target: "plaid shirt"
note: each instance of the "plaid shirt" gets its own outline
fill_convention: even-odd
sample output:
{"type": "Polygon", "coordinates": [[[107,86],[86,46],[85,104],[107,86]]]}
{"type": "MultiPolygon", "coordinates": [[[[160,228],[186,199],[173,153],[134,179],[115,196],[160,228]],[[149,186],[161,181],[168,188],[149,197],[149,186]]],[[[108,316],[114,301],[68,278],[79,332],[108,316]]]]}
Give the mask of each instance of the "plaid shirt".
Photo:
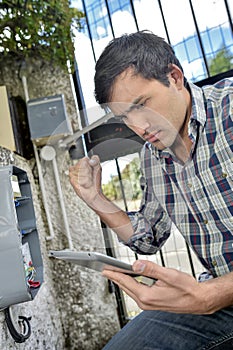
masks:
{"type": "Polygon", "coordinates": [[[133,250],[140,254],[153,254],[162,246],[170,235],[172,221],[182,234],[187,242],[193,249],[206,269],[215,277],[225,274],[233,270],[233,81],[227,78],[213,85],[200,88],[191,83],[189,85],[192,97],[192,112],[189,124],[189,136],[192,141],[192,147],[190,159],[185,164],[181,164],[169,150],[158,151],[149,143],[145,144],[142,151],[142,169],[145,179],[145,187],[140,211],[128,213],[134,229],[134,235],[126,244],[133,250]]]}

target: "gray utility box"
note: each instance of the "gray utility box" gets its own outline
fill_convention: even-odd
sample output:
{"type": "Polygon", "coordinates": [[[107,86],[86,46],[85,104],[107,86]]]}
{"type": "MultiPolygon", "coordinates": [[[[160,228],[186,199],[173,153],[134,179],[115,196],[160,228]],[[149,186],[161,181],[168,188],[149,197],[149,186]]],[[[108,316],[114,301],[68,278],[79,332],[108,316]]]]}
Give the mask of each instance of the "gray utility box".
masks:
{"type": "Polygon", "coordinates": [[[40,145],[46,144],[48,138],[56,138],[70,134],[72,134],[72,130],[70,122],[67,116],[64,99],[64,95],[56,95],[52,96],[29,100],[27,104],[27,109],[29,126],[31,137],[31,139],[40,145]]]}
{"type": "Polygon", "coordinates": [[[14,166],[0,166],[0,260],[0,310],[12,305],[32,300],[38,292],[43,282],[43,266],[38,235],[30,185],[26,172],[14,166]]]}

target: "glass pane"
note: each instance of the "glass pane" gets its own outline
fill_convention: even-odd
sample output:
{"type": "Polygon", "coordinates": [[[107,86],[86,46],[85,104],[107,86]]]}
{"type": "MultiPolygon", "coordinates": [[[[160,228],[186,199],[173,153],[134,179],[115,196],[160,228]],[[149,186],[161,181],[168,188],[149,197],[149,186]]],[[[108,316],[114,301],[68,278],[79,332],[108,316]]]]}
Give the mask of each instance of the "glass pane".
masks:
{"type": "Polygon", "coordinates": [[[172,0],[163,0],[162,3],[162,8],[164,15],[168,31],[168,35],[175,52],[181,63],[184,69],[185,76],[192,81],[199,80],[207,77],[207,72],[205,68],[205,64],[203,58],[199,41],[197,35],[194,21],[189,1],[187,0],[174,1],[172,0]]]}
{"type": "Polygon", "coordinates": [[[233,2],[230,0],[227,1],[229,9],[231,16],[231,20],[233,17],[233,2]]]}
{"type": "Polygon", "coordinates": [[[85,1],[87,14],[87,18],[89,23],[91,35],[93,40],[99,40],[104,37],[108,36],[108,32],[110,27],[110,23],[106,7],[103,1],[99,0],[94,0],[90,1],[85,1]]]}
{"type": "Polygon", "coordinates": [[[166,39],[167,40],[166,32],[162,18],[162,15],[159,6],[158,1],[150,0],[134,0],[134,2],[133,2],[139,30],[149,30],[156,34],[157,35],[166,39]]]}
{"type": "Polygon", "coordinates": [[[111,19],[114,33],[114,36],[117,37],[125,33],[131,33],[136,31],[137,29],[130,2],[129,0],[128,1],[122,0],[109,0],[108,2],[109,10],[111,15],[111,19]]]}
{"type": "Polygon", "coordinates": [[[203,1],[199,0],[193,0],[193,6],[198,26],[203,44],[204,51],[207,56],[209,71],[210,75],[214,75],[228,70],[233,68],[233,64],[230,63],[230,56],[233,55],[233,45],[232,34],[228,18],[224,0],[207,0],[203,1]]]}
{"type": "MultiPolygon", "coordinates": [[[[75,57],[78,69],[76,72],[80,81],[82,91],[80,93],[82,92],[85,103],[85,111],[88,122],[90,124],[96,120],[104,115],[103,111],[98,105],[95,100],[94,93],[94,78],[93,80],[95,69],[95,61],[93,53],[93,50],[89,36],[87,21],[85,17],[83,20],[83,27],[81,31],[74,30],[75,40],[74,39],[75,53],[75,57]]],[[[77,8],[84,13],[84,11],[81,0],[72,0],[72,6],[77,8]]]]}
{"type": "Polygon", "coordinates": [[[188,0],[181,0],[177,1],[171,0],[164,0],[160,3],[162,3],[162,8],[164,15],[166,24],[168,31],[169,37],[172,45],[175,45],[186,39],[187,37],[192,36],[196,33],[193,17],[191,11],[190,5],[188,0]]]}
{"type": "Polygon", "coordinates": [[[192,0],[193,7],[197,21],[200,32],[202,32],[208,29],[208,28],[212,28],[221,24],[229,22],[228,21],[227,14],[224,2],[224,0],[192,0]]]}
{"type": "MultiPolygon", "coordinates": [[[[84,3],[86,8],[87,16],[86,20],[84,19],[83,29],[82,32],[76,32],[75,47],[75,56],[77,61],[82,89],[86,107],[87,118],[90,124],[104,115],[103,111],[97,104],[94,97],[94,84],[95,62],[105,47],[113,37],[111,25],[111,20],[114,33],[114,36],[118,36],[124,33],[136,31],[136,26],[129,1],[122,0],[111,0],[107,2],[111,16],[111,18],[109,18],[106,2],[102,0],[86,0],[84,3]],[[91,39],[89,35],[87,23],[89,27],[91,39]]],[[[72,5],[84,12],[82,1],[73,0],[72,5]]]]}
{"type": "Polygon", "coordinates": [[[129,211],[138,210],[140,205],[142,192],[141,193],[140,179],[141,175],[140,166],[140,162],[138,153],[134,153],[118,158],[117,160],[120,172],[121,172],[121,186],[115,161],[109,161],[102,163],[102,173],[103,193],[112,201],[122,209],[125,210],[125,204],[124,200],[126,200],[126,205],[129,211]]]}
{"type": "Polygon", "coordinates": [[[101,0],[88,0],[85,1],[87,16],[88,23],[94,50],[96,59],[98,59],[99,55],[100,55],[104,48],[113,37],[110,20],[108,15],[108,11],[105,2],[101,0]]]}

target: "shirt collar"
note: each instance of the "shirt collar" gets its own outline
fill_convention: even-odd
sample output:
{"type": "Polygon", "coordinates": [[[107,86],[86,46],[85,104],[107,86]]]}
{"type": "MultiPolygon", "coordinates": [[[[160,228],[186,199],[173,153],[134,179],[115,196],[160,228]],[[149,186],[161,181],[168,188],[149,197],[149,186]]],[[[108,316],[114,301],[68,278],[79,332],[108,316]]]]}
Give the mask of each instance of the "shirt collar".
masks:
{"type": "Polygon", "coordinates": [[[204,95],[202,89],[194,84],[190,82],[189,81],[188,85],[190,89],[192,100],[192,108],[190,120],[189,124],[190,123],[194,120],[198,122],[203,126],[205,125],[206,121],[206,111],[205,106],[204,95]]]}

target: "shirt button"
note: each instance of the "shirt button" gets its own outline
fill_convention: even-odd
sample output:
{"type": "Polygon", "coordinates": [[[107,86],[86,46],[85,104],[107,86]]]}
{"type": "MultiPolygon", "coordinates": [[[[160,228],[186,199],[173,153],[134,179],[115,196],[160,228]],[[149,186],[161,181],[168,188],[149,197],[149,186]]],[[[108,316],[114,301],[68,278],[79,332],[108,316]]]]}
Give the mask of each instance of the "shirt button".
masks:
{"type": "Polygon", "coordinates": [[[226,178],[227,177],[227,173],[222,173],[221,177],[222,175],[222,178],[226,178]]]}
{"type": "Polygon", "coordinates": [[[187,184],[190,189],[192,187],[192,183],[189,183],[187,184]]]}
{"type": "Polygon", "coordinates": [[[213,260],[212,263],[213,266],[217,266],[217,261],[215,260],[213,260]]]}
{"type": "Polygon", "coordinates": [[[208,224],[208,220],[206,218],[203,222],[204,224],[208,224]]]}

